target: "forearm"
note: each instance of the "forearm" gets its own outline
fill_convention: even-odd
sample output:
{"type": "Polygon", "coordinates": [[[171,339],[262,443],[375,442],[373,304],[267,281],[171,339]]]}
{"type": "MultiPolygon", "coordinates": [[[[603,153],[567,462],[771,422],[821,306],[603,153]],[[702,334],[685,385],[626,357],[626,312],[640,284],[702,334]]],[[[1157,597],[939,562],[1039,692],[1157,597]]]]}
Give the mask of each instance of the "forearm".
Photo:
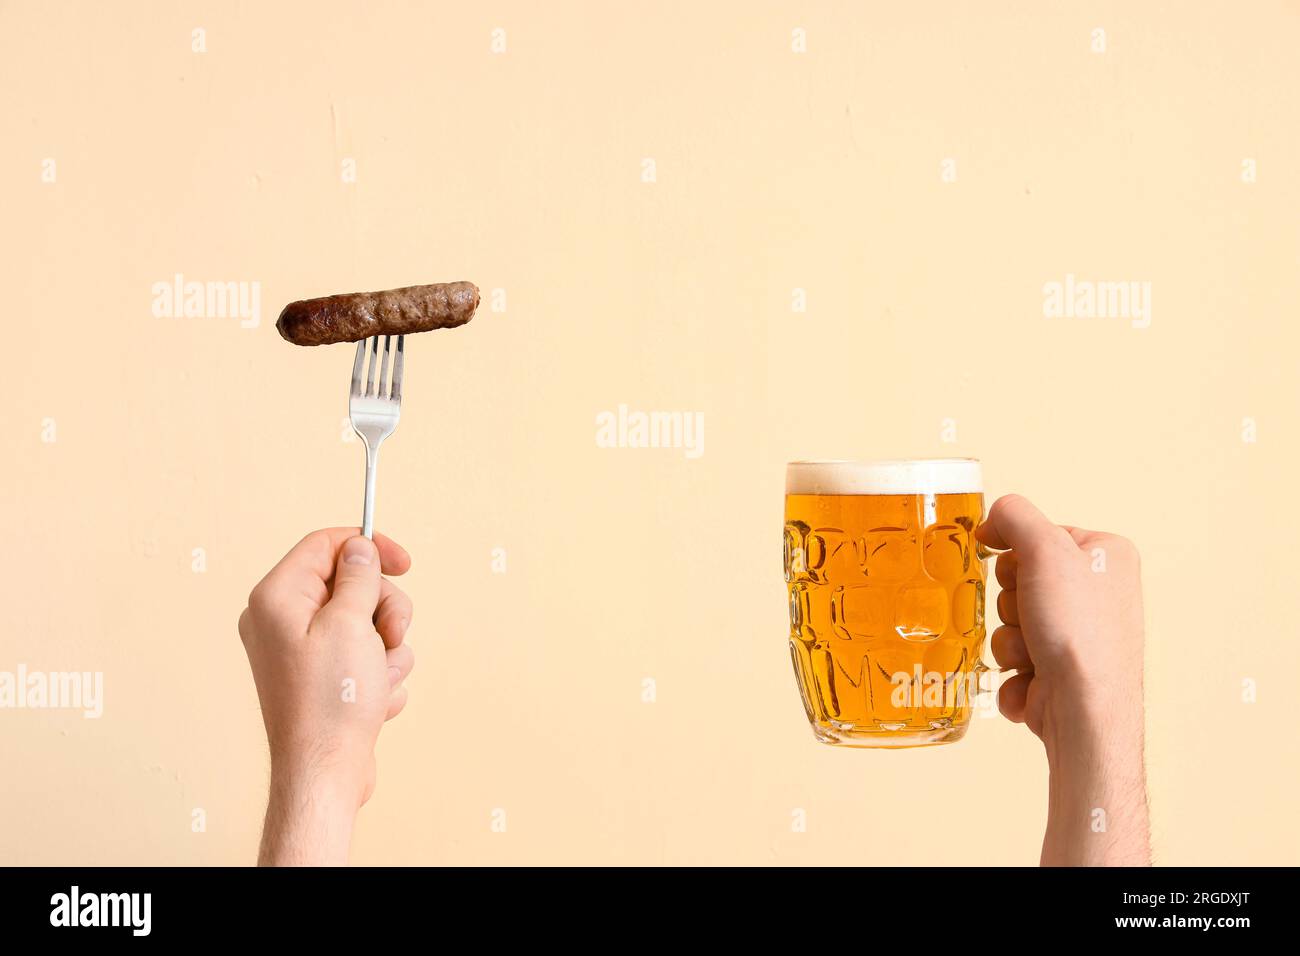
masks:
{"type": "Polygon", "coordinates": [[[1074,709],[1044,724],[1044,739],[1049,765],[1048,821],[1040,863],[1045,866],[1145,866],[1150,864],[1149,823],[1143,759],[1143,724],[1140,704],[1074,709]]]}
{"type": "Polygon", "coordinates": [[[346,866],[357,807],[342,791],[323,778],[300,775],[277,775],[273,772],[258,862],[259,866],[346,866]]]}

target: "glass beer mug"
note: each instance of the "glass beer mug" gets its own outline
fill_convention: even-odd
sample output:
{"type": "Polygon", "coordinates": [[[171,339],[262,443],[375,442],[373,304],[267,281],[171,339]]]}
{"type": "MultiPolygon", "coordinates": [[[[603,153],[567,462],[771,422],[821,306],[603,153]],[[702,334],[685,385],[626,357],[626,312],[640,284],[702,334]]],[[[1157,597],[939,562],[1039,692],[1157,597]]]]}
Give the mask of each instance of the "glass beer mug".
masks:
{"type": "Polygon", "coordinates": [[[972,458],[865,462],[815,461],[789,463],[786,475],[784,562],[790,609],[790,650],[799,691],[815,736],[825,744],[896,748],[957,742],[967,730],[984,665],[985,553],[972,534],[984,516],[981,464],[972,458]]]}

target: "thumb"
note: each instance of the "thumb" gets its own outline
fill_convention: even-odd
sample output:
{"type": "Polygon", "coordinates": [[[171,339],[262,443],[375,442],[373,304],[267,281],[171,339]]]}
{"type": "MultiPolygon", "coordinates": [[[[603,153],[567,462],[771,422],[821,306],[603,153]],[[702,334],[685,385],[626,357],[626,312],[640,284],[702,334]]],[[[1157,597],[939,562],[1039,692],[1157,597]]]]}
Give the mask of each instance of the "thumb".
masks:
{"type": "Polygon", "coordinates": [[[1060,543],[1063,537],[1068,540],[1068,536],[1029,501],[1020,495],[1010,494],[999,498],[990,509],[986,521],[976,530],[976,538],[990,547],[1001,550],[1011,549],[1027,553],[1044,544],[1060,543]]]}
{"type": "Polygon", "coordinates": [[[323,610],[328,610],[332,613],[361,618],[370,621],[378,604],[380,595],[380,562],[377,548],[371,540],[359,535],[348,539],[340,550],[334,577],[332,597],[323,610]]]}

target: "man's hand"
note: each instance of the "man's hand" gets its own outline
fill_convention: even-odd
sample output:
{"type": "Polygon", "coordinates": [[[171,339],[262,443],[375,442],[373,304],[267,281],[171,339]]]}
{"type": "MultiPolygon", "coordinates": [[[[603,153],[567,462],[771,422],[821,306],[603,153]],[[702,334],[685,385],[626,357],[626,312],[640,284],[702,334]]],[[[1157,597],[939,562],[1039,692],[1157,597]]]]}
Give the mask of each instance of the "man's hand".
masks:
{"type": "Polygon", "coordinates": [[[997,607],[1002,624],[992,635],[991,648],[999,666],[1020,671],[1001,685],[998,705],[1007,718],[1025,724],[1044,741],[1050,772],[1048,825],[1040,861],[1045,865],[1145,865],[1150,863],[1148,820],[1143,762],[1143,616],[1138,552],[1132,543],[1119,536],[1053,524],[1025,498],[1011,494],[996,501],[975,536],[989,547],[1008,550],[996,559],[996,576],[1002,588],[997,607]]]}
{"type": "Polygon", "coordinates": [[[271,787],[259,861],[263,864],[345,864],[356,810],[369,798],[375,784],[374,746],[383,723],[401,711],[407,696],[401,684],[413,667],[414,653],[402,643],[413,612],[410,598],[380,574],[402,575],[410,566],[409,555],[396,543],[377,533],[373,543],[352,527],[314,531],[293,548],[253,590],[238,625],[250,661],[261,704],[271,757],[271,787]]]}

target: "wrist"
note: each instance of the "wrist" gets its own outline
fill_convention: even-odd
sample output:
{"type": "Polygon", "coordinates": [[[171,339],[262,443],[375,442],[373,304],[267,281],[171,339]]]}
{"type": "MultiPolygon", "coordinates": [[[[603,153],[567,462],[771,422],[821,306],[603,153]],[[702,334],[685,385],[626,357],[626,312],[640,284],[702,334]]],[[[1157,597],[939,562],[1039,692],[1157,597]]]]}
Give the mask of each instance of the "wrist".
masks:
{"type": "Polygon", "coordinates": [[[331,805],[349,806],[354,814],[364,802],[365,772],[369,751],[360,744],[333,734],[318,733],[313,737],[300,733],[280,735],[270,740],[270,757],[272,793],[278,788],[287,794],[317,793],[331,805]]]}
{"type": "Polygon", "coordinates": [[[1049,765],[1048,824],[1041,857],[1044,865],[1148,865],[1150,855],[1143,750],[1143,724],[1140,704],[1092,699],[1045,707],[1042,736],[1049,765]]]}
{"type": "Polygon", "coordinates": [[[272,768],[269,800],[276,800],[288,804],[308,804],[319,812],[333,816],[355,817],[362,803],[359,784],[349,780],[346,775],[333,771],[314,771],[308,772],[279,770],[272,768]]]}
{"type": "Polygon", "coordinates": [[[277,767],[274,762],[259,862],[263,865],[299,865],[316,866],[343,865],[347,863],[355,817],[360,804],[360,793],[342,775],[316,769],[277,767]]]}
{"type": "Polygon", "coordinates": [[[1105,771],[1111,774],[1135,764],[1140,768],[1143,754],[1144,722],[1140,696],[1135,698],[1116,693],[1093,692],[1067,695],[1049,695],[1043,708],[1042,737],[1050,768],[1073,772],[1105,771]]]}

